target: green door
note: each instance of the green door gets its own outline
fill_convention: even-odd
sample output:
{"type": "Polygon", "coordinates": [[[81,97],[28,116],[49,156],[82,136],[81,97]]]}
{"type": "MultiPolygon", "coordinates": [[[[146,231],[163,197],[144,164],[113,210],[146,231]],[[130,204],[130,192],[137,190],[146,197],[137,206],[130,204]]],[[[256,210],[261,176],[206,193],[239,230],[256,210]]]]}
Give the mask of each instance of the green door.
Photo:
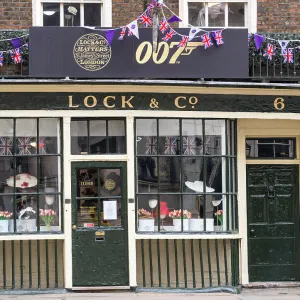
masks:
{"type": "Polygon", "coordinates": [[[78,287],[101,286],[129,286],[128,261],[128,252],[127,205],[126,174],[126,162],[73,162],[72,167],[72,253],[73,265],[73,286],[78,287]]]}
{"type": "Polygon", "coordinates": [[[248,227],[248,238],[249,282],[286,281],[300,280],[299,249],[299,210],[298,181],[298,167],[294,165],[247,165],[247,195],[248,227]]]}

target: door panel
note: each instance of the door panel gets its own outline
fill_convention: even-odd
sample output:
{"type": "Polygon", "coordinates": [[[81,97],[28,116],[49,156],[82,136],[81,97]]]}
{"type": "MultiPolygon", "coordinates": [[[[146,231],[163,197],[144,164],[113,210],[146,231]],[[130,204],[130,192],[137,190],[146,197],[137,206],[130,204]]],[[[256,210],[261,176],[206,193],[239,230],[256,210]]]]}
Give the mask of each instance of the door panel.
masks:
{"type": "Polygon", "coordinates": [[[247,200],[248,222],[248,240],[249,278],[250,282],[259,281],[275,281],[300,280],[299,256],[297,253],[299,250],[299,212],[298,179],[298,167],[293,165],[247,165],[247,200]]]}
{"type": "Polygon", "coordinates": [[[127,238],[128,240],[127,219],[126,163],[116,162],[77,162],[72,164],[72,220],[73,228],[72,235],[73,251],[72,255],[73,259],[73,286],[129,286],[128,261],[127,238]]]}

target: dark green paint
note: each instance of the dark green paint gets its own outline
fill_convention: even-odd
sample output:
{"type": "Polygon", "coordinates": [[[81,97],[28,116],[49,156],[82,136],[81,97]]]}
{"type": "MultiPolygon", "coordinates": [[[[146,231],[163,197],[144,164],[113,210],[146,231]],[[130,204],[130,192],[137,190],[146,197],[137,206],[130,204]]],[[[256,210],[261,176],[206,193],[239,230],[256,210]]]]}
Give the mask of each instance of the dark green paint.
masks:
{"type": "Polygon", "coordinates": [[[76,224],[77,205],[76,196],[76,169],[97,168],[120,168],[122,181],[122,217],[123,227],[106,227],[104,226],[92,228],[78,228],[72,232],[72,247],[73,269],[73,286],[129,286],[128,251],[127,204],[127,196],[126,163],[122,162],[77,162],[72,164],[72,224],[76,224]],[[100,230],[105,232],[105,241],[95,241],[95,232],[100,230]]]}
{"type": "MultiPolygon", "coordinates": [[[[33,93],[35,92],[9,93],[5,92],[0,94],[0,109],[3,110],[160,110],[183,111],[213,111],[236,112],[262,112],[285,113],[300,113],[300,96],[282,96],[278,90],[278,95],[274,96],[266,95],[245,95],[229,95],[225,94],[221,95],[211,94],[186,94],[183,92],[179,94],[167,93],[155,93],[155,86],[152,93],[138,93],[134,92],[128,93],[55,93],[55,86],[52,93],[33,93]],[[93,107],[89,108],[84,105],[84,98],[88,96],[94,96],[97,100],[97,104],[93,107]],[[279,97],[283,97],[285,106],[283,110],[277,110],[274,106],[274,100],[279,97]],[[114,109],[104,106],[103,101],[106,96],[115,96],[115,100],[109,99],[107,105],[115,105],[114,109]],[[133,97],[130,103],[132,107],[126,104],[122,103],[122,95],[127,100],[133,97]],[[190,97],[196,97],[199,101],[195,104],[189,104],[190,97]],[[175,106],[175,99],[180,96],[186,98],[181,98],[178,103],[182,108],[175,106]],[[73,96],[72,107],[69,107],[69,96],[73,96]],[[152,105],[151,99],[155,99],[157,103],[157,108],[152,105]]],[[[93,99],[89,99],[87,104],[93,106],[93,99]]],[[[188,87],[182,86],[183,91],[188,87]]],[[[192,101],[197,101],[193,98],[192,101]]]]}
{"type": "Polygon", "coordinates": [[[299,214],[298,175],[298,166],[294,165],[247,165],[247,184],[248,240],[249,278],[250,282],[268,281],[292,281],[300,279],[299,248],[299,214]]]}

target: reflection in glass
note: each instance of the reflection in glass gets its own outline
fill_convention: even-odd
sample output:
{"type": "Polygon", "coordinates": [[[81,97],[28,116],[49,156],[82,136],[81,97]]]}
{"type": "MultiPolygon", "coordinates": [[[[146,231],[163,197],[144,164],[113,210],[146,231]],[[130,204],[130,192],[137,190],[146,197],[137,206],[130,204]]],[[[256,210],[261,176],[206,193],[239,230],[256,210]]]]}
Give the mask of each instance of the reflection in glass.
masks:
{"type": "Polygon", "coordinates": [[[199,155],[203,154],[203,137],[202,120],[196,120],[191,119],[187,120],[182,120],[182,134],[183,138],[182,147],[182,151],[183,155],[199,155]]]}
{"type": "Polygon", "coordinates": [[[23,155],[30,155],[35,154],[37,153],[36,149],[37,129],[37,123],[36,119],[17,119],[16,122],[16,154],[23,155]]]}
{"type": "Polygon", "coordinates": [[[43,26],[60,26],[60,4],[56,3],[43,3],[43,26]]]}
{"type": "Polygon", "coordinates": [[[88,154],[88,135],[87,122],[85,121],[72,121],[71,124],[71,152],[73,155],[80,154],[88,154]]]}
{"type": "Polygon", "coordinates": [[[225,121],[223,120],[205,120],[205,144],[204,146],[205,154],[210,155],[226,155],[225,133],[225,121]]]}
{"type": "Polygon", "coordinates": [[[194,2],[188,2],[188,8],[189,20],[189,24],[193,25],[194,26],[200,26],[204,27],[205,25],[205,5],[204,3],[194,2]]]}
{"type": "Polygon", "coordinates": [[[43,118],[39,120],[39,143],[36,143],[36,148],[37,146],[39,150],[39,154],[54,154],[61,153],[60,138],[60,128],[59,119],[53,118],[43,118]]]}
{"type": "Polygon", "coordinates": [[[159,154],[164,155],[179,155],[180,146],[179,121],[178,119],[160,119],[159,122],[159,154]]]}
{"type": "Polygon", "coordinates": [[[71,3],[67,4],[64,4],[64,26],[80,26],[80,4],[78,3],[71,3]]]}
{"type": "Polygon", "coordinates": [[[137,157],[137,162],[136,169],[137,167],[138,185],[138,192],[142,193],[144,192],[153,193],[157,192],[158,188],[158,166],[157,161],[158,161],[156,157],[137,157]]]}
{"type": "Polygon", "coordinates": [[[179,157],[160,157],[159,162],[159,168],[160,188],[160,192],[180,192],[180,171],[181,167],[180,165],[181,161],[179,157]]]}
{"type": "Polygon", "coordinates": [[[78,169],[77,172],[77,197],[81,197],[85,198],[92,197],[97,197],[98,195],[98,177],[97,168],[89,168],[87,169],[78,169]]]}
{"type": "Polygon", "coordinates": [[[224,27],[225,25],[225,9],[226,3],[222,2],[218,2],[214,3],[208,3],[208,27],[224,27]]]}
{"type": "Polygon", "coordinates": [[[106,121],[104,120],[93,120],[89,122],[90,130],[89,129],[90,135],[90,154],[104,154],[107,152],[106,133],[106,121]]]}
{"type": "Polygon", "coordinates": [[[101,10],[101,4],[93,3],[87,3],[85,4],[84,5],[84,26],[101,26],[101,13],[100,8],[101,10]]]}
{"type": "Polygon", "coordinates": [[[230,3],[229,1],[228,6],[228,25],[231,27],[244,27],[245,25],[245,3],[230,3]]]}
{"type": "Polygon", "coordinates": [[[157,143],[157,121],[154,119],[140,119],[136,120],[136,144],[137,154],[144,155],[156,155],[158,154],[157,143]]]}
{"type": "Polygon", "coordinates": [[[126,153],[125,129],[125,122],[122,120],[109,120],[108,123],[108,127],[109,147],[109,153],[115,153],[117,154],[126,153]]]}

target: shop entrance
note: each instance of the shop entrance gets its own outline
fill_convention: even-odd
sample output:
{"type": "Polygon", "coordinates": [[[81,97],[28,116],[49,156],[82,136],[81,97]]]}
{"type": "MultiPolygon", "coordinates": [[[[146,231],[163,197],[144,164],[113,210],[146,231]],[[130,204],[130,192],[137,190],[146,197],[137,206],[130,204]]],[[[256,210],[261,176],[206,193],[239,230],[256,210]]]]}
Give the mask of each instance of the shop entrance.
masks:
{"type": "Polygon", "coordinates": [[[72,165],[72,248],[73,270],[73,285],[74,287],[129,286],[128,261],[128,241],[127,217],[126,162],[74,162],[72,165]]]}
{"type": "Polygon", "coordinates": [[[247,200],[248,222],[248,240],[249,282],[288,281],[299,280],[300,276],[299,251],[299,209],[298,178],[298,166],[292,165],[247,165],[247,200]]]}

